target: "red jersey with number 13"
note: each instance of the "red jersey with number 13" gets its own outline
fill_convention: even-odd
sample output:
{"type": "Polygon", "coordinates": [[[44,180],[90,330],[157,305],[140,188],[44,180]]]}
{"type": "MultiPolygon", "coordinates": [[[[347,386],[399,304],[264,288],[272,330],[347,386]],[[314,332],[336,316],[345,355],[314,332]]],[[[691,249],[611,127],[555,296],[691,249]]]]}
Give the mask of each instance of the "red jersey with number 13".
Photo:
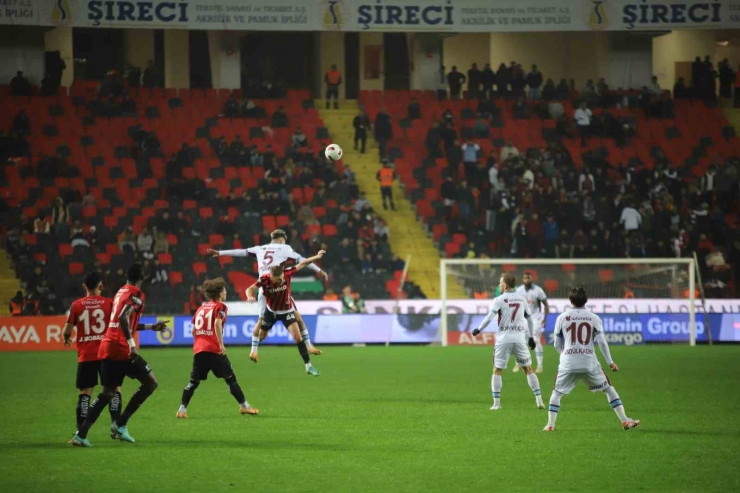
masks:
{"type": "Polygon", "coordinates": [[[101,296],[87,296],[73,302],[69,310],[66,323],[73,325],[76,329],[76,342],[78,354],[78,362],[97,361],[99,348],[106,332],[112,309],[112,300],[101,296]]]}
{"type": "Polygon", "coordinates": [[[217,319],[222,321],[222,328],[226,321],[228,312],[226,305],[219,301],[208,301],[200,306],[193,317],[192,322],[192,332],[194,340],[194,355],[203,352],[220,353],[220,347],[215,327],[217,319]]]}
{"type": "Polygon", "coordinates": [[[263,294],[266,299],[268,309],[275,313],[285,313],[293,310],[293,305],[291,293],[291,278],[298,271],[293,267],[289,267],[283,270],[284,279],[283,283],[279,285],[274,284],[269,274],[262,276],[257,283],[257,287],[263,288],[263,294]]]}
{"type": "Polygon", "coordinates": [[[129,346],[125,336],[120,327],[120,316],[123,310],[126,306],[130,306],[134,309],[130,312],[129,325],[131,336],[134,337],[139,321],[141,315],[144,309],[144,295],[142,291],[134,285],[125,284],[117,293],[113,300],[113,306],[112,313],[105,336],[100,346],[99,355],[99,359],[124,360],[128,359],[130,352],[129,346]]]}

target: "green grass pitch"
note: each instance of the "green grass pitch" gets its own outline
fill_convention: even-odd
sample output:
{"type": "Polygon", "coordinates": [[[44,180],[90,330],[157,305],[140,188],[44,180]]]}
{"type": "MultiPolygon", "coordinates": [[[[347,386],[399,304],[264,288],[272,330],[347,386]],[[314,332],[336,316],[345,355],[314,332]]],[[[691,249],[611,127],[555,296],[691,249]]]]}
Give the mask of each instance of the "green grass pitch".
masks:
{"type": "MultiPolygon", "coordinates": [[[[199,387],[189,407],[190,421],[174,419],[181,392],[188,379],[192,355],[189,349],[142,349],[161,385],[128,425],[137,444],[114,442],[109,438],[107,409],[88,436],[95,448],[77,449],[65,443],[74,434],[75,358],[73,353],[1,353],[0,420],[0,490],[6,492],[147,492],[166,493],[247,491],[316,493],[377,492],[699,492],[740,490],[737,462],[740,452],[740,347],[635,346],[611,348],[622,371],[612,378],[630,416],[643,420],[642,428],[625,433],[602,393],[592,395],[582,386],[563,400],[556,433],[542,433],[547,411],[537,410],[523,374],[505,373],[501,411],[490,412],[491,347],[329,347],[313,361],[323,374],[319,379],[306,376],[296,348],[263,347],[259,365],[247,361],[248,348],[233,348],[228,352],[249,402],[262,410],[259,417],[241,416],[224,383],[211,377],[199,387]]],[[[540,378],[546,402],[549,397],[556,366],[555,350],[547,348],[545,373],[540,378]]],[[[123,394],[127,401],[136,384],[127,379],[123,394]]]]}

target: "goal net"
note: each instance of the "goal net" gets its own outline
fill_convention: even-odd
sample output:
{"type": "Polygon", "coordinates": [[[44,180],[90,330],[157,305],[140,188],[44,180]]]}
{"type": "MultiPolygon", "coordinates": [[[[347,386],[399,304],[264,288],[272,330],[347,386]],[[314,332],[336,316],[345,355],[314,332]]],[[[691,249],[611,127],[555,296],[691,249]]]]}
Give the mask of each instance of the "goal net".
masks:
{"type": "Polygon", "coordinates": [[[442,345],[475,342],[469,334],[486,314],[493,298],[500,294],[499,279],[503,273],[511,273],[517,278],[517,286],[522,286],[522,277],[525,272],[531,273],[533,283],[543,289],[548,299],[549,313],[545,335],[549,344],[556,316],[570,306],[568,299],[570,289],[579,286],[585,288],[589,298],[587,307],[602,317],[607,338],[610,342],[628,344],[647,342],[687,342],[693,345],[706,339],[703,322],[696,324],[695,309],[697,294],[695,290],[695,265],[693,259],[443,259],[440,264],[441,312],[438,340],[442,345]]]}

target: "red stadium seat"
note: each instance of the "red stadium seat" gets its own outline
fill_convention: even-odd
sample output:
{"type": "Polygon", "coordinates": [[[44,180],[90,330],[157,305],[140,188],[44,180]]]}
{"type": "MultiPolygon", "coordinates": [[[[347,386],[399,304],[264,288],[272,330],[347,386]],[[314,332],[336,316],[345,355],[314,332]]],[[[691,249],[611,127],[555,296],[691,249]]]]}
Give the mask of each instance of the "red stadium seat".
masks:
{"type": "Polygon", "coordinates": [[[267,229],[268,231],[272,231],[277,228],[276,223],[276,221],[275,216],[264,216],[263,215],[262,220],[263,229],[267,229]]]}
{"type": "Polygon", "coordinates": [[[101,265],[105,266],[111,263],[112,256],[110,254],[104,253],[97,253],[95,256],[96,260],[100,262],[102,264],[101,265]]]}
{"type": "Polygon", "coordinates": [[[208,238],[209,244],[212,246],[220,246],[224,245],[224,238],[222,235],[218,234],[210,234],[208,238]]]}
{"type": "Polygon", "coordinates": [[[558,290],[559,286],[559,282],[557,280],[551,279],[546,279],[544,282],[544,288],[547,294],[551,296],[554,292],[558,290]]]}
{"type": "Polygon", "coordinates": [[[207,244],[199,244],[197,248],[198,254],[201,256],[206,256],[207,254],[207,250],[211,248],[211,245],[207,244]]]}
{"type": "Polygon", "coordinates": [[[205,219],[213,217],[213,209],[209,207],[203,207],[199,209],[199,213],[201,218],[205,219]]]}
{"type": "Polygon", "coordinates": [[[233,257],[229,256],[220,256],[218,259],[219,263],[222,267],[233,264],[233,257]]]}
{"type": "Polygon", "coordinates": [[[461,245],[465,244],[467,241],[467,237],[465,234],[461,233],[456,233],[452,235],[452,239],[454,243],[461,245]]]}
{"type": "Polygon", "coordinates": [[[47,260],[47,258],[46,254],[42,253],[37,253],[33,255],[33,258],[34,260],[43,264],[46,264],[47,260]]]}
{"type": "Polygon", "coordinates": [[[73,247],[69,244],[60,244],[58,248],[59,256],[64,257],[69,256],[73,254],[73,247]]]}
{"type": "Polygon", "coordinates": [[[68,269],[70,276],[79,276],[83,274],[84,274],[84,265],[81,263],[75,262],[69,264],[68,269]]]}
{"type": "Polygon", "coordinates": [[[172,286],[178,285],[183,283],[183,275],[181,272],[177,271],[173,271],[169,273],[169,281],[172,286]]]}
{"type": "Polygon", "coordinates": [[[614,277],[613,272],[611,269],[603,269],[598,271],[599,278],[601,283],[604,284],[613,281],[614,277]]]}
{"type": "Polygon", "coordinates": [[[513,272],[517,270],[517,266],[513,264],[506,264],[502,265],[502,271],[505,272],[513,272]]]}
{"type": "Polygon", "coordinates": [[[207,266],[205,262],[195,262],[192,267],[193,269],[194,274],[197,276],[205,275],[207,272],[207,266]]]}
{"type": "Polygon", "coordinates": [[[183,209],[186,210],[193,209],[197,208],[197,202],[194,200],[183,200],[182,205],[183,209]]]}
{"type": "Polygon", "coordinates": [[[562,268],[563,272],[568,273],[570,273],[575,272],[576,268],[577,267],[573,264],[563,264],[561,268],[562,268]]]}
{"type": "Polygon", "coordinates": [[[166,237],[170,246],[174,246],[178,245],[178,238],[176,235],[172,234],[168,234],[166,237]]]}
{"type": "Polygon", "coordinates": [[[162,265],[172,265],[172,255],[168,253],[159,253],[157,257],[159,261],[162,265]]]}
{"type": "Polygon", "coordinates": [[[279,215],[277,216],[276,217],[276,226],[279,228],[283,228],[287,226],[290,222],[290,217],[287,215],[279,215]]]}
{"type": "Polygon", "coordinates": [[[327,237],[331,237],[339,235],[338,234],[338,230],[335,224],[325,224],[322,228],[323,235],[327,237]]]}
{"type": "Polygon", "coordinates": [[[445,245],[445,250],[447,258],[451,258],[460,253],[460,245],[456,243],[452,242],[450,242],[445,245]]]}

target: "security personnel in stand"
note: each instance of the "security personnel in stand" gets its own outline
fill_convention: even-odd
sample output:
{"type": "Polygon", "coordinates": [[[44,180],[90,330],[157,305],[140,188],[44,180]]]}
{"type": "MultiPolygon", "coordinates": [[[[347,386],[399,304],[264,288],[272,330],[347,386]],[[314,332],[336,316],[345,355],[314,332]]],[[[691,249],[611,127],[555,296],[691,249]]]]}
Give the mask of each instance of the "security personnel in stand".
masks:
{"type": "Polygon", "coordinates": [[[24,301],[24,297],[22,291],[17,291],[16,295],[12,298],[10,302],[9,309],[11,316],[21,316],[23,311],[24,301]]]}
{"type": "Polygon", "coordinates": [[[332,96],[334,99],[334,109],[338,109],[338,105],[339,87],[342,81],[342,77],[335,64],[334,63],[324,77],[327,85],[326,96],[326,109],[330,109],[330,103],[332,96]]]}
{"type": "Polygon", "coordinates": [[[382,162],[382,168],[377,173],[376,177],[380,184],[382,200],[384,210],[388,209],[387,202],[390,202],[391,210],[395,210],[395,206],[392,193],[393,182],[397,177],[397,175],[386,158],[382,162]]]}

